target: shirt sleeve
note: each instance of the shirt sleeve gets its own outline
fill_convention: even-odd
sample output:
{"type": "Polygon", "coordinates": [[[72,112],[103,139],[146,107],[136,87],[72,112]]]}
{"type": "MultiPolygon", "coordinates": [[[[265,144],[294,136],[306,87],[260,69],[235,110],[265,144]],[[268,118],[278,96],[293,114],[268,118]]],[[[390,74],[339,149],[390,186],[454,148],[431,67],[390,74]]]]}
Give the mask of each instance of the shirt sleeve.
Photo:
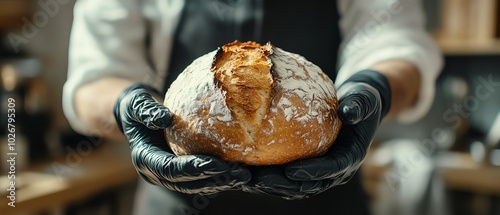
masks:
{"type": "Polygon", "coordinates": [[[89,134],[89,128],[83,123],[79,119],[75,110],[74,101],[74,95],[76,90],[83,85],[101,78],[113,76],[125,78],[137,82],[142,82],[148,74],[148,65],[145,59],[145,28],[144,21],[140,13],[140,8],[137,0],[85,0],[76,2],[74,10],[74,15],[69,47],[69,54],[68,77],[63,89],[63,108],[65,115],[73,129],[78,132],[84,134],[89,134]]]}
{"type": "Polygon", "coordinates": [[[424,16],[420,0],[372,0],[368,1],[362,0],[339,0],[338,4],[341,17],[339,23],[343,40],[339,52],[339,70],[335,83],[337,87],[355,73],[368,68],[382,61],[393,59],[402,59],[414,63],[419,70],[422,78],[418,100],[414,106],[402,111],[397,117],[398,121],[404,123],[411,123],[421,118],[426,114],[433,102],[435,90],[435,82],[442,67],[443,61],[441,53],[433,40],[424,28],[424,16]]]}

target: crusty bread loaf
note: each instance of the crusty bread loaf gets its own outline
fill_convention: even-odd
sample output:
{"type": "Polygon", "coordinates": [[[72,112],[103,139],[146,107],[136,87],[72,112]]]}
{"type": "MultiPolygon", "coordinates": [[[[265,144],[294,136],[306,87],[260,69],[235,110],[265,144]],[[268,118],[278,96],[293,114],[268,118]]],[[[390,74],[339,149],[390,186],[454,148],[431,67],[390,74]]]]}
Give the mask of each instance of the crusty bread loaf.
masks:
{"type": "Polygon", "coordinates": [[[236,41],[197,59],[183,71],[172,84],[166,95],[164,104],[174,113],[173,125],[165,130],[166,137],[174,153],[178,155],[201,154],[216,156],[228,161],[240,162],[252,165],[270,165],[287,163],[296,160],[321,155],[332,145],[340,129],[341,123],[336,114],[337,104],[336,94],[332,80],[315,65],[299,55],[290,53],[268,44],[262,45],[252,42],[243,43],[236,41]]]}

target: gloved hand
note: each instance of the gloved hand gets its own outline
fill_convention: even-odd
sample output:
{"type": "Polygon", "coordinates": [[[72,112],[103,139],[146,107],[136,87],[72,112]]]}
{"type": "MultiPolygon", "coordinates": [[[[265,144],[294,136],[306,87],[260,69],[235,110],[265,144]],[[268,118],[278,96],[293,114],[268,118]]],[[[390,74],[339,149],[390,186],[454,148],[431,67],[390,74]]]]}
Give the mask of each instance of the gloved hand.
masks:
{"type": "Polygon", "coordinates": [[[249,181],[251,176],[248,170],[234,163],[230,164],[214,157],[202,155],[195,155],[177,156],[171,151],[166,142],[163,129],[169,126],[172,120],[172,115],[168,108],[158,103],[153,97],[153,95],[159,97],[160,94],[154,89],[146,85],[138,84],[126,89],[119,98],[115,104],[114,109],[114,115],[120,129],[128,140],[131,151],[132,162],[140,176],[145,180],[150,183],[172,190],[190,194],[200,193],[201,194],[209,194],[237,188],[249,181]]]}
{"type": "Polygon", "coordinates": [[[361,165],[382,118],[388,113],[390,106],[391,93],[389,84],[386,78],[378,72],[367,70],[355,74],[340,86],[337,92],[339,100],[338,114],[343,123],[342,127],[337,138],[327,153],[321,157],[296,161],[286,165],[263,167],[255,167],[251,170],[253,179],[243,187],[244,191],[282,197],[286,199],[302,199],[318,194],[332,187],[347,183],[361,165]]]}

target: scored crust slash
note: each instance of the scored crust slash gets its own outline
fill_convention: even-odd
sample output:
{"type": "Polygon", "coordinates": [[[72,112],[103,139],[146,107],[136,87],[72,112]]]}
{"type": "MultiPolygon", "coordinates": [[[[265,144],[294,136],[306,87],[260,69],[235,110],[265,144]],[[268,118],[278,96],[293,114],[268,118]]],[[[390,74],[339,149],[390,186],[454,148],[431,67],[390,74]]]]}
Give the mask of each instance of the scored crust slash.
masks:
{"type": "Polygon", "coordinates": [[[341,123],[336,112],[338,104],[335,89],[332,81],[320,68],[299,55],[284,51],[269,44],[263,45],[253,42],[243,42],[235,41],[224,46],[197,59],[180,74],[167,91],[164,104],[174,113],[173,125],[165,130],[167,141],[176,155],[199,154],[216,156],[228,161],[240,162],[252,165],[271,165],[288,163],[295,160],[317,156],[325,153],[334,141],[341,127],[341,123]]]}

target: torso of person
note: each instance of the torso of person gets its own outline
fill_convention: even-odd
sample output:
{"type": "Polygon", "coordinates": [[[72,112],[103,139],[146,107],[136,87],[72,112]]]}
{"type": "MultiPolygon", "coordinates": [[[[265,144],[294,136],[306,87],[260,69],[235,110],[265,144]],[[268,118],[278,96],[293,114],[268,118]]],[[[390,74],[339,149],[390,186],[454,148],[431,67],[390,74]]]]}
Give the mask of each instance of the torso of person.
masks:
{"type": "MultiPolygon", "coordinates": [[[[187,0],[184,8],[175,35],[168,73],[165,83],[164,91],[166,91],[172,82],[193,60],[211,51],[224,44],[235,40],[244,41],[253,41],[263,44],[268,42],[287,51],[299,54],[317,65],[334,81],[336,73],[337,54],[341,39],[338,23],[339,17],[336,1],[308,1],[290,0],[286,1],[270,0],[187,0]]],[[[367,198],[362,188],[359,174],[356,174],[350,182],[344,185],[333,188],[323,193],[304,200],[298,200],[290,201],[275,197],[250,194],[239,191],[228,191],[220,193],[215,196],[203,196],[174,194],[183,199],[188,207],[179,207],[179,211],[184,208],[184,214],[367,214],[367,198]]]]}

